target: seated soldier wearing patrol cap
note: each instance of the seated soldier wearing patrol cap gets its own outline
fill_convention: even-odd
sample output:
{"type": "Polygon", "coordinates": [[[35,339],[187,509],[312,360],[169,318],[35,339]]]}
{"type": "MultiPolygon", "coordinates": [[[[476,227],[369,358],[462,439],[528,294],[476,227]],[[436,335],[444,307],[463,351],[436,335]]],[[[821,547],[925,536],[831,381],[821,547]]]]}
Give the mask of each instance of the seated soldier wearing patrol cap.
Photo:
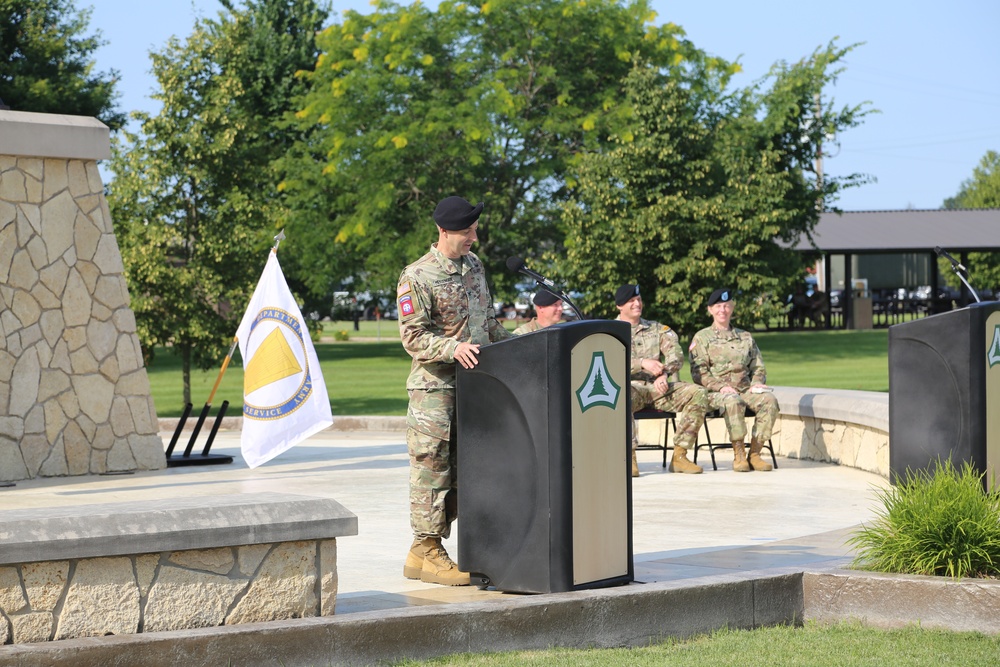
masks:
{"type": "Polygon", "coordinates": [[[536,331],[551,326],[560,322],[563,315],[563,309],[562,300],[551,292],[541,288],[531,298],[537,315],[526,323],[514,328],[513,335],[520,335],[536,331]]]}
{"type": "Polygon", "coordinates": [[[727,288],[713,290],[708,300],[708,312],[713,318],[712,325],[696,333],[689,347],[692,378],[697,383],[710,390],[709,398],[713,409],[722,410],[734,452],[733,471],[772,471],[772,465],[764,461],[760,455],[764,443],[771,438],[773,426],[779,412],[778,402],[766,384],[766,370],[759,350],[750,333],[732,326],[731,320],[735,306],[732,291],[727,288]],[[755,414],[749,458],[746,453],[745,444],[746,433],[745,410],[748,406],[755,414]]]}
{"type": "MultiPolygon", "coordinates": [[[[631,326],[631,391],[633,412],[652,407],[659,410],[677,413],[673,453],[669,468],[671,472],[691,473],[695,474],[703,472],[702,468],[687,459],[687,450],[693,448],[709,407],[706,389],[693,384],[679,381],[676,377],[683,364],[683,352],[677,334],[666,325],[641,318],[643,304],[638,285],[625,284],[616,291],[615,303],[619,311],[618,320],[629,322],[631,326]]],[[[636,455],[637,440],[633,421],[632,464],[632,477],[639,477],[636,455]]]]}
{"type": "Polygon", "coordinates": [[[406,384],[409,396],[406,439],[410,458],[410,516],[414,539],[405,561],[404,577],[448,585],[469,585],[469,573],[460,571],[440,542],[448,537],[457,513],[455,406],[456,362],[469,369],[478,365],[479,347],[511,336],[496,318],[482,263],[471,251],[484,203],[474,206],[461,197],[450,196],[438,203],[433,214],[439,237],[427,253],[404,269],[396,286],[401,342],[413,360],[406,384]]]}

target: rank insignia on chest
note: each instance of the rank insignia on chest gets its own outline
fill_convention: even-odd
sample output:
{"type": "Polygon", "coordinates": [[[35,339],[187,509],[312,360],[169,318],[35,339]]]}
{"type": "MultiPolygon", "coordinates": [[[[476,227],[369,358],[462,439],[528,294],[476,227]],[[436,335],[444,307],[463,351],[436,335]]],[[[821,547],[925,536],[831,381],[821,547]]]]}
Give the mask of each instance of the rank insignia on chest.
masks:
{"type": "Polygon", "coordinates": [[[406,294],[398,299],[398,309],[401,316],[407,316],[412,315],[415,311],[412,299],[412,295],[406,294]]]}

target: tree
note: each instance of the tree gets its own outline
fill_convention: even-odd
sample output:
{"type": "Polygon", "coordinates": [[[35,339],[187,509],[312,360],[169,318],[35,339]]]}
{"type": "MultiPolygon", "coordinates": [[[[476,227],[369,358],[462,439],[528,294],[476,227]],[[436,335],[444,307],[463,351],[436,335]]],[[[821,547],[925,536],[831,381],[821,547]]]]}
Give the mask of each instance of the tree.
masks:
{"type": "MultiPolygon", "coordinates": [[[[955,197],[947,199],[944,203],[945,209],[959,209],[1000,208],[1000,153],[989,150],[974,170],[971,178],[964,181],[955,197]]],[[[989,253],[973,252],[968,255],[969,280],[973,287],[993,290],[995,294],[1000,294],[1000,253],[989,253]]],[[[940,266],[942,275],[946,275],[946,282],[954,287],[959,287],[959,279],[950,271],[950,264],[941,259],[940,266]]]]}
{"type": "Polygon", "coordinates": [[[0,99],[13,110],[91,116],[96,117],[114,130],[124,124],[125,116],[116,109],[118,73],[114,70],[95,73],[93,54],[102,44],[99,31],[89,36],[85,36],[91,13],[89,9],[76,11],[72,0],[0,0],[0,99]]]}
{"type": "Polygon", "coordinates": [[[567,177],[584,150],[597,150],[628,121],[632,109],[623,100],[622,81],[635,57],[666,67],[701,56],[674,25],[652,26],[655,16],[646,0],[496,0],[472,4],[444,0],[432,11],[417,3],[406,7],[379,1],[370,16],[348,11],[340,24],[329,27],[319,38],[322,53],[314,70],[306,75],[311,88],[298,115],[298,126],[306,136],[286,162],[284,186],[293,213],[292,229],[308,230],[314,245],[301,251],[304,271],[315,290],[352,275],[363,279],[358,288],[392,289],[402,266],[426,251],[434,236],[431,214],[437,201],[452,194],[486,202],[477,249],[502,292],[516,279],[501,269],[508,254],[540,259],[544,249],[560,247],[559,203],[568,196],[567,177]]]}
{"type": "Polygon", "coordinates": [[[712,289],[727,286],[742,294],[739,318],[742,327],[766,322],[784,306],[778,298],[804,270],[804,259],[789,249],[795,239],[813,230],[825,201],[833,200],[841,189],[864,181],[860,174],[817,182],[812,165],[824,136],[858,124],[865,113],[860,106],[834,111],[832,101],[817,111],[815,100],[838,71],[833,67],[851,49],[838,49],[832,44],[793,66],[778,63],[767,79],[744,90],[728,91],[731,71],[724,68],[667,71],[638,61],[626,84],[627,98],[634,111],[635,124],[617,136],[614,149],[589,155],[582,163],[573,199],[564,208],[567,249],[561,263],[572,284],[589,286],[582,305],[595,316],[612,315],[610,295],[620,284],[638,283],[646,296],[647,313],[690,336],[705,324],[704,304],[712,289]]]}
{"type": "Polygon", "coordinates": [[[163,345],[182,357],[185,402],[190,402],[190,372],[192,365],[206,369],[218,364],[234,333],[265,262],[271,238],[285,221],[272,162],[284,153],[293,138],[280,122],[302,86],[295,73],[316,63],[315,36],[326,16],[312,0],[248,0],[240,8],[225,0],[217,18],[200,20],[184,43],[173,37],[162,51],[152,54],[153,69],[162,90],[153,96],[164,104],[158,115],[136,114],[141,126],[139,133],[127,133],[113,148],[109,202],[115,220],[141,341],[147,351],[163,345]]]}

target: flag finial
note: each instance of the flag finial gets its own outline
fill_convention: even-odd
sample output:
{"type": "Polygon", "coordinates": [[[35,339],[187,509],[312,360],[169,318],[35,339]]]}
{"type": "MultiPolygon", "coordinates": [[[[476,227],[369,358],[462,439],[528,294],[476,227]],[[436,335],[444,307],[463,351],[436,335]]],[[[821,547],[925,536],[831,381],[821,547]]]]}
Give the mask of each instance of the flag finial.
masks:
{"type": "Polygon", "coordinates": [[[273,251],[276,252],[281,241],[285,239],[286,237],[284,233],[283,228],[279,233],[279,234],[274,237],[275,242],[272,248],[273,251]]]}

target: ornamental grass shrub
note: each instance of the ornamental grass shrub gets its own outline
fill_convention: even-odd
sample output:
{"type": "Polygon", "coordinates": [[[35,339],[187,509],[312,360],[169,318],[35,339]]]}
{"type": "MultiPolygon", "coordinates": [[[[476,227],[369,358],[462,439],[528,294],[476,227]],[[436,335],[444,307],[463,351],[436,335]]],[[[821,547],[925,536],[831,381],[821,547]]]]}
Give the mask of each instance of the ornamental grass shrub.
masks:
{"type": "Polygon", "coordinates": [[[958,470],[949,459],[937,462],[929,471],[908,472],[895,486],[876,491],[882,506],[874,520],[853,534],[848,542],[857,552],[852,568],[892,573],[948,576],[953,578],[974,577],[997,578],[1000,574],[1000,494],[984,491],[983,478],[968,461],[958,470]]]}

